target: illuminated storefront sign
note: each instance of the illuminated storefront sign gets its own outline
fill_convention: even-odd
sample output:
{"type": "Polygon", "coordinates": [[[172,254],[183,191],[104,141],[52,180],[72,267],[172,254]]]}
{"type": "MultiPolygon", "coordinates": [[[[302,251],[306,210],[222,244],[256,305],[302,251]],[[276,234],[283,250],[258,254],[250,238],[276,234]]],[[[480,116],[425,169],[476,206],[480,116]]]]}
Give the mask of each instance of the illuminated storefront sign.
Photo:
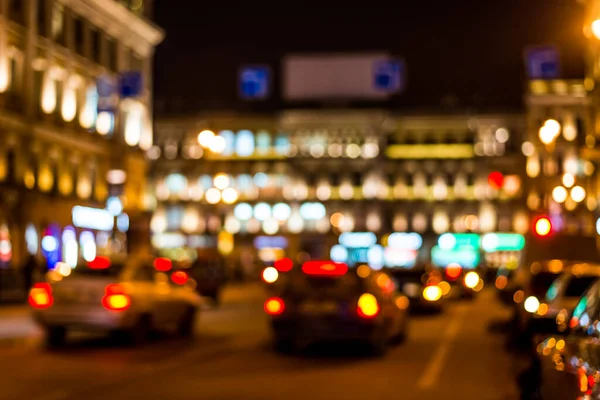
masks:
{"type": "Polygon", "coordinates": [[[284,249],[288,247],[288,241],[285,237],[281,236],[259,236],[254,239],[254,247],[258,250],[271,248],[272,249],[284,249]]]}
{"type": "Polygon", "coordinates": [[[389,247],[384,250],[384,257],[386,266],[391,267],[411,267],[415,265],[417,257],[417,251],[415,250],[394,248],[389,247]]]}
{"type": "Polygon", "coordinates": [[[375,234],[371,232],[347,232],[342,234],[339,238],[339,243],[343,246],[349,248],[369,248],[377,243],[377,238],[375,234]]]}
{"type": "Polygon", "coordinates": [[[76,227],[81,228],[104,231],[111,231],[114,226],[114,217],[108,210],[79,206],[75,206],[72,211],[72,215],[73,223],[76,227]]]}
{"type": "Polygon", "coordinates": [[[184,235],[177,233],[163,233],[161,234],[155,234],[152,238],[152,244],[155,248],[160,249],[164,249],[177,248],[182,247],[186,245],[186,239],[184,235]]]}
{"type": "Polygon", "coordinates": [[[387,247],[398,249],[419,250],[423,244],[423,240],[421,236],[417,233],[412,232],[410,233],[397,232],[389,235],[387,242],[387,247]]]}
{"type": "Polygon", "coordinates": [[[388,158],[395,159],[453,159],[474,158],[474,153],[473,146],[468,144],[436,144],[428,145],[422,144],[420,145],[391,145],[386,148],[386,154],[388,158]]]}
{"type": "Polygon", "coordinates": [[[503,233],[489,233],[484,235],[481,242],[483,250],[487,252],[506,251],[521,251],[525,246],[525,237],[519,234],[503,233]]]}
{"type": "Polygon", "coordinates": [[[464,247],[456,249],[446,249],[439,246],[433,246],[431,253],[431,259],[434,264],[441,267],[445,267],[452,263],[456,263],[460,265],[464,268],[474,268],[479,264],[480,258],[479,252],[476,248],[468,247],[464,247]]]}
{"type": "Polygon", "coordinates": [[[441,249],[448,250],[459,249],[465,247],[471,248],[478,249],[480,245],[480,235],[472,233],[455,234],[449,233],[445,233],[438,238],[438,244],[441,249]]]}

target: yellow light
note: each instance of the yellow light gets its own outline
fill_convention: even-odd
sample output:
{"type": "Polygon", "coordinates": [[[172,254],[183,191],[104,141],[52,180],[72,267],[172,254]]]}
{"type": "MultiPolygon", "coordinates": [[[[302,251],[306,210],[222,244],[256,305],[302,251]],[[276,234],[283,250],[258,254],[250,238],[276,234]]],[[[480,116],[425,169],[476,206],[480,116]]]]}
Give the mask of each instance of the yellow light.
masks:
{"type": "Polygon", "coordinates": [[[423,294],[424,299],[434,302],[434,301],[438,301],[442,296],[442,289],[438,286],[429,286],[424,289],[423,294]]]}
{"type": "Polygon", "coordinates": [[[540,304],[539,300],[535,297],[534,296],[530,296],[525,300],[524,305],[525,310],[530,313],[534,313],[538,311],[540,304]]]}
{"type": "Polygon", "coordinates": [[[600,19],[595,19],[591,24],[591,29],[593,34],[596,38],[600,40],[600,19]]]}
{"type": "Polygon", "coordinates": [[[555,346],[557,350],[561,350],[564,349],[565,345],[565,341],[562,339],[561,339],[557,341],[556,346],[555,346]]]}
{"type": "Polygon", "coordinates": [[[442,291],[442,295],[445,296],[449,295],[451,290],[451,285],[447,282],[443,281],[438,285],[442,291]]]}
{"type": "Polygon", "coordinates": [[[225,150],[226,146],[226,139],[220,136],[215,136],[211,141],[209,145],[209,147],[210,151],[216,154],[220,154],[221,153],[225,150]]]}
{"type": "Polygon", "coordinates": [[[408,298],[405,296],[401,296],[397,297],[395,302],[397,307],[402,310],[404,310],[408,308],[410,303],[408,298]]]}
{"type": "Polygon", "coordinates": [[[559,203],[563,203],[567,199],[568,195],[567,190],[562,186],[556,186],[552,191],[552,197],[555,202],[559,203]]]}
{"type": "Polygon", "coordinates": [[[362,265],[357,268],[357,275],[362,278],[366,278],[370,275],[371,271],[370,267],[367,265],[362,265]]]}
{"type": "Polygon", "coordinates": [[[238,194],[236,190],[235,189],[230,187],[231,188],[226,188],[222,193],[222,199],[225,204],[232,204],[236,202],[238,198],[238,194]]]}
{"type": "Polygon", "coordinates": [[[376,315],[379,311],[379,306],[377,300],[375,296],[369,293],[366,293],[361,295],[358,301],[358,307],[364,316],[371,317],[376,315]]]}
{"type": "Polygon", "coordinates": [[[578,203],[584,200],[586,195],[586,192],[584,188],[580,186],[576,186],[571,189],[571,199],[577,203],[578,203]]]}
{"type": "Polygon", "coordinates": [[[542,316],[546,315],[549,309],[548,305],[544,303],[543,303],[541,304],[540,304],[537,311],[538,315],[542,316]]]}
{"type": "Polygon", "coordinates": [[[550,144],[554,141],[555,137],[550,129],[546,126],[542,126],[539,130],[539,138],[542,143],[546,145],[550,144]]]}
{"type": "Polygon", "coordinates": [[[215,136],[214,132],[213,132],[209,130],[203,130],[198,136],[198,142],[201,146],[205,148],[209,148],[215,136]]]}
{"type": "Polygon", "coordinates": [[[550,221],[546,218],[541,218],[536,222],[535,227],[536,233],[541,236],[545,236],[549,234],[552,228],[551,225],[550,221]]]}
{"type": "Polygon", "coordinates": [[[464,279],[465,284],[468,288],[473,289],[478,285],[480,279],[478,274],[476,272],[470,271],[472,272],[467,273],[464,279]]]}
{"type": "Polygon", "coordinates": [[[220,202],[221,198],[221,193],[218,189],[214,188],[210,188],[206,193],[206,201],[210,204],[216,204],[220,202]]]}
{"type": "Polygon", "coordinates": [[[225,188],[229,187],[230,183],[230,179],[226,174],[220,173],[214,177],[213,182],[214,186],[218,189],[220,190],[224,190],[225,188]]]}
{"type": "Polygon", "coordinates": [[[441,144],[439,145],[392,145],[387,147],[386,154],[389,158],[396,159],[412,158],[417,159],[445,159],[450,158],[454,159],[473,158],[474,154],[473,146],[466,144],[441,144]]]}
{"type": "Polygon", "coordinates": [[[267,267],[263,272],[262,276],[263,280],[267,283],[272,283],[276,282],[279,276],[278,270],[273,267],[267,267]]]}
{"type": "Polygon", "coordinates": [[[130,302],[129,298],[127,295],[121,294],[114,294],[109,296],[108,295],[107,301],[110,308],[115,309],[123,309],[129,306],[130,302]]]}

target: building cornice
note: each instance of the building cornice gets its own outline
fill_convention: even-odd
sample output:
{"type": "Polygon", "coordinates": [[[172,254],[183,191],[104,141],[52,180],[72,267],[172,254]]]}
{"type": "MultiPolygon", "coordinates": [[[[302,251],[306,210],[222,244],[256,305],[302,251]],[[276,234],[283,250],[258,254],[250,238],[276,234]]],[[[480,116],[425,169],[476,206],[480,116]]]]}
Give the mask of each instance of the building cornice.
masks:
{"type": "Polygon", "coordinates": [[[58,0],[76,13],[92,22],[96,26],[133,49],[139,54],[145,57],[151,56],[155,47],[163,41],[165,36],[164,31],[155,25],[135,15],[122,5],[112,0],[58,0]]]}

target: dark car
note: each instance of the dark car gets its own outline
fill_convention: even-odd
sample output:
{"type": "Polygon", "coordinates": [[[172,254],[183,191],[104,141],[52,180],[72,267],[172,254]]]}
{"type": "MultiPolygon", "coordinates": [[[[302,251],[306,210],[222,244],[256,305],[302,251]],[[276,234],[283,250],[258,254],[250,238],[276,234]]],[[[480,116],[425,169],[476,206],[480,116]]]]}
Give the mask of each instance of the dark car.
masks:
{"type": "Polygon", "coordinates": [[[442,269],[444,281],[448,283],[451,286],[450,297],[460,299],[474,299],[475,295],[483,289],[484,283],[481,272],[475,269],[464,268],[457,264],[449,264],[448,266],[442,269]]]}
{"type": "Polygon", "coordinates": [[[441,312],[445,301],[443,284],[440,288],[441,278],[434,270],[429,269],[424,266],[417,267],[408,269],[400,268],[388,270],[388,273],[393,277],[402,293],[410,299],[410,307],[411,311],[425,311],[441,312]]]}
{"type": "Polygon", "coordinates": [[[564,335],[555,335],[548,337],[537,346],[537,351],[540,358],[541,391],[544,400],[596,399],[600,398],[600,383],[598,377],[600,373],[600,333],[598,325],[600,318],[600,282],[595,282],[580,299],[569,319],[565,323],[568,333],[564,335]]]}
{"type": "Polygon", "coordinates": [[[197,259],[192,264],[189,270],[190,277],[196,281],[197,285],[197,291],[203,296],[208,297],[218,303],[221,291],[227,280],[227,272],[223,258],[218,253],[206,252],[204,253],[200,253],[197,259]]]}
{"type": "Polygon", "coordinates": [[[300,268],[290,271],[284,285],[280,286],[277,292],[265,302],[264,309],[271,318],[271,326],[276,347],[281,350],[296,349],[317,341],[349,341],[358,340],[368,342],[377,353],[384,353],[389,340],[405,338],[407,331],[409,300],[397,291],[395,283],[386,273],[371,270],[365,266],[350,270],[346,264],[329,261],[307,261],[300,268]]]}

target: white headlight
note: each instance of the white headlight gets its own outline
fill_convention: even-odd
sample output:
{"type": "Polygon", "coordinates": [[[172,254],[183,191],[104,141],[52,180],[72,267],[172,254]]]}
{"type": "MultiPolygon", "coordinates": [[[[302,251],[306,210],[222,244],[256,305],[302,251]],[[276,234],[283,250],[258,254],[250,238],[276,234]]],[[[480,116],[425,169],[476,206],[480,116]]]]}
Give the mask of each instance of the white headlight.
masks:
{"type": "Polygon", "coordinates": [[[534,296],[530,296],[525,300],[524,305],[525,310],[530,313],[534,313],[538,311],[540,304],[539,300],[535,297],[534,296]]]}

